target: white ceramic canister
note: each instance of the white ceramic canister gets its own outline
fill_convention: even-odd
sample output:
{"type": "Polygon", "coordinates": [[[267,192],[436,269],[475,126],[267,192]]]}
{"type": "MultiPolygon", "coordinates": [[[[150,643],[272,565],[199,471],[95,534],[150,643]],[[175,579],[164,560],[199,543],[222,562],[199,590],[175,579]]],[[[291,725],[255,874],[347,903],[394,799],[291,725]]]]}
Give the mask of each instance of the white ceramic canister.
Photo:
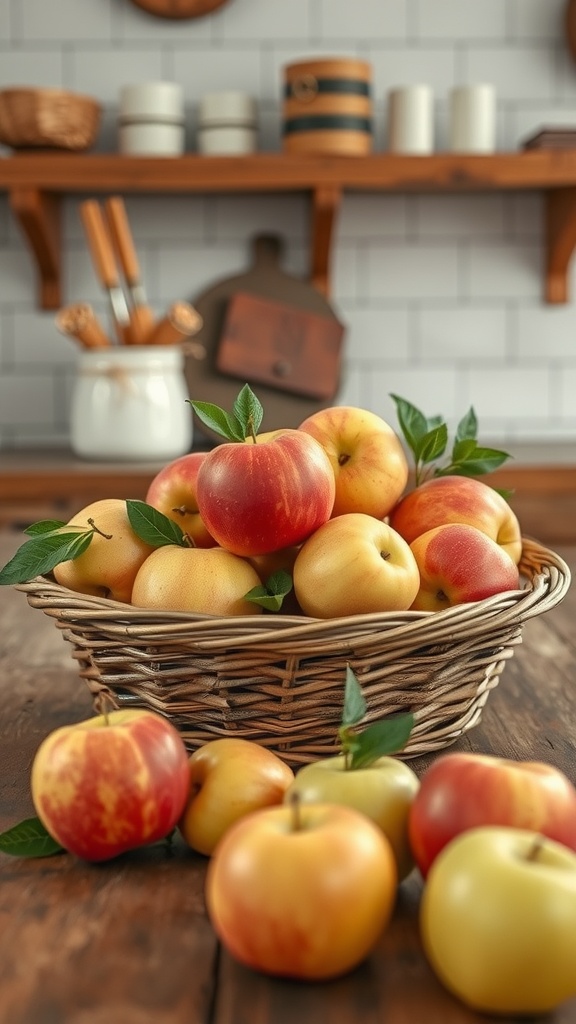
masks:
{"type": "Polygon", "coordinates": [[[205,94],[200,100],[198,115],[198,150],[203,154],[240,155],[253,152],[257,149],[257,114],[255,100],[247,94],[237,91],[230,90],[205,94]]]}
{"type": "Polygon", "coordinates": [[[176,156],[183,154],[185,147],[185,116],[183,90],[179,84],[170,82],[150,82],[136,85],[127,85],[121,88],[118,118],[118,139],[120,152],[128,154],[176,156]]]}
{"type": "Polygon", "coordinates": [[[179,346],[152,346],[120,346],[116,348],[85,351],[80,354],[72,396],[70,427],[71,447],[78,456],[91,459],[128,460],[169,460],[189,452],[193,437],[192,412],[184,372],[184,354],[179,346]]]}
{"type": "Polygon", "coordinates": [[[418,84],[409,86],[396,88],[390,91],[388,103],[388,132],[389,148],[391,152],[411,154],[428,154],[432,152],[434,144],[433,90],[428,85],[418,84]]]}
{"type": "Polygon", "coordinates": [[[496,96],[494,86],[489,83],[456,87],[451,91],[449,109],[449,147],[453,152],[472,153],[492,153],[496,148],[496,96]]]}

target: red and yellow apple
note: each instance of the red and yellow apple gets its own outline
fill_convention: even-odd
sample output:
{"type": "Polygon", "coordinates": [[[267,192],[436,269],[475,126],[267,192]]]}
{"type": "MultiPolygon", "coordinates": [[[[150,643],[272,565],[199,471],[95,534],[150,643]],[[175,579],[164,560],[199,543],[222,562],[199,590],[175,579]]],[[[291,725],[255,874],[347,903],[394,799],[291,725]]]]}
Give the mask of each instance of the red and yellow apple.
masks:
{"type": "Polygon", "coordinates": [[[413,610],[426,611],[438,611],[454,605],[479,601],[503,592],[518,589],[520,585],[518,568],[503,548],[486,534],[475,527],[464,524],[452,523],[434,528],[416,538],[410,545],[420,573],[420,588],[411,606],[413,610]]]}
{"type": "Polygon", "coordinates": [[[189,759],[190,789],[186,806],[179,823],[180,832],[191,848],[207,856],[212,854],[218,842],[233,823],[255,810],[282,803],[285,791],[295,778],[292,769],[274,753],[260,744],[242,738],[224,737],[206,743],[195,751],[189,759]]]}
{"type": "Polygon", "coordinates": [[[198,472],[197,495],[200,514],[210,533],[222,547],[237,555],[250,556],[265,554],[299,544],[330,517],[334,501],[335,485],[331,464],[321,445],[308,434],[299,430],[286,430],[273,433],[268,440],[257,443],[225,443],[208,452],[198,472]]]}
{"type": "Polygon", "coordinates": [[[520,561],[522,546],[520,524],[512,508],[500,494],[486,483],[470,477],[449,475],[430,478],[406,494],[392,510],[389,517],[390,525],[410,543],[422,534],[438,526],[450,523],[461,523],[476,527],[502,546],[516,564],[520,561]]]}
{"type": "Polygon", "coordinates": [[[131,601],[133,583],[139,568],[154,549],[135,534],[129,522],[125,500],[111,498],[96,501],[83,508],[70,519],[63,532],[69,532],[72,527],[77,528],[79,532],[94,529],[92,539],[85,551],[76,558],[59,563],[53,570],[54,577],[59,584],[76,592],[108,598],[127,603],[131,601]]]}
{"type": "Polygon", "coordinates": [[[360,512],[382,520],[399,500],[407,484],[409,470],[407,458],[400,439],[391,426],[376,414],[357,407],[335,406],[314,413],[300,424],[299,429],[308,433],[320,443],[328,455],[335,475],[336,491],[332,515],[337,516],[345,513],[360,512]]]}
{"type": "Polygon", "coordinates": [[[348,767],[344,754],[309,763],[298,770],[294,781],[287,791],[284,800],[288,803],[296,792],[303,803],[335,803],[351,807],[364,814],[380,827],[391,845],[395,857],[399,881],[407,876],[414,866],[414,860],[410,847],[408,833],[408,816],[410,807],[418,790],[419,782],[415,773],[407,764],[392,756],[381,756],[366,767],[354,769],[348,767]]]}
{"type": "Polygon", "coordinates": [[[38,816],[53,839],[70,852],[88,861],[104,861],[127,851],[163,838],[172,831],[181,816],[189,791],[188,755],[182,739],[175,727],[163,716],[144,710],[132,709],[115,711],[55,730],[44,739],[34,757],[31,775],[32,798],[38,816]]]}
{"type": "Polygon", "coordinates": [[[294,565],[293,583],[297,601],[305,614],[319,618],[327,618],[372,612],[406,610],[412,604],[420,585],[418,566],[407,542],[384,522],[362,513],[348,513],[331,519],[317,530],[302,546],[294,565]]]}
{"type": "Polygon", "coordinates": [[[283,806],[259,810],[232,825],[218,845],[207,869],[206,900],[209,917],[218,936],[231,955],[248,967],[273,975],[309,980],[329,979],[350,971],[369,954],[391,917],[397,889],[396,867],[391,847],[380,829],[364,815],[352,808],[331,804],[305,804],[299,807],[283,806]]]}
{"type": "Polygon", "coordinates": [[[193,452],[184,455],[166,464],[156,475],[149,484],[145,501],[178,524],[195,546],[205,548],[215,546],[216,542],[206,528],[199,513],[196,492],[196,482],[199,469],[205,457],[206,452],[193,452]]]}
{"type": "Polygon", "coordinates": [[[173,545],[167,545],[155,549],[142,564],[135,577],[132,592],[132,605],[142,608],[162,609],[220,616],[229,615],[261,615],[262,607],[245,599],[245,595],[253,588],[260,585],[260,578],[254,568],[245,560],[219,547],[207,548],[192,548],[173,545]]]}
{"type": "Polygon", "coordinates": [[[576,853],[531,830],[495,826],[475,828],[454,839],[435,861],[425,885],[420,910],[420,928],[424,953],[440,981],[458,998],[478,1012],[512,1017],[545,1015],[576,995],[576,853]]]}
{"type": "Polygon", "coordinates": [[[410,808],[409,821],[409,835],[412,852],[423,876],[427,876],[431,866],[444,847],[459,834],[475,827],[486,825],[507,826],[536,831],[576,851],[576,789],[562,771],[551,765],[541,762],[519,761],[477,753],[452,752],[437,757],[421,776],[419,790],[410,808]]]}

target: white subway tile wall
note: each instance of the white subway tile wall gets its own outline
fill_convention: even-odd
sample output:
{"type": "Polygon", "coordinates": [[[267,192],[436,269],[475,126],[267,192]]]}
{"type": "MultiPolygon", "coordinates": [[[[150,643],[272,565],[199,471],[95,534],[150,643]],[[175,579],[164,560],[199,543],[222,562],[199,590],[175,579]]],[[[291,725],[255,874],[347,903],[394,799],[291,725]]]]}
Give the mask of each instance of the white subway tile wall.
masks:
{"type": "MultiPolygon", "coordinates": [[[[395,86],[427,81],[435,92],[435,149],[446,148],[447,99],[452,86],[480,81],[494,82],[498,97],[497,149],[513,150],[544,124],[576,126],[576,63],[569,55],[563,30],[564,0],[345,0],[231,0],[210,15],[186,20],[156,19],[128,0],[0,0],[0,88],[16,85],[62,86],[100,98],[104,117],[95,149],[115,151],[118,96],[122,84],[160,78],[181,82],[186,97],[187,150],[196,150],[196,108],[203,92],[236,88],[251,93],[258,101],[260,150],[277,150],[281,144],[282,65],[308,56],[339,55],[370,60],[373,69],[375,149],[386,149],[387,91],[395,86]]],[[[576,265],[570,269],[570,303],[557,307],[544,304],[542,275],[544,254],[542,199],[539,193],[491,193],[464,195],[345,195],[336,227],[332,260],[333,305],[347,327],[343,382],[337,401],[363,406],[395,422],[391,392],[405,396],[431,415],[442,411],[453,425],[473,404],[486,442],[576,442],[576,265]]],[[[251,238],[258,232],[278,232],[284,240],[283,270],[304,276],[308,268],[308,204],[304,195],[126,196],[150,302],[159,313],[178,297],[192,299],[220,279],[245,270],[251,263],[251,238]]],[[[36,272],[5,195],[0,193],[0,447],[67,445],[69,400],[76,354],[72,344],[56,332],[53,314],[36,308],[36,272]]],[[[63,201],[64,288],[67,301],[89,301],[104,320],[109,312],[86,251],[76,195],[63,201]]]]}

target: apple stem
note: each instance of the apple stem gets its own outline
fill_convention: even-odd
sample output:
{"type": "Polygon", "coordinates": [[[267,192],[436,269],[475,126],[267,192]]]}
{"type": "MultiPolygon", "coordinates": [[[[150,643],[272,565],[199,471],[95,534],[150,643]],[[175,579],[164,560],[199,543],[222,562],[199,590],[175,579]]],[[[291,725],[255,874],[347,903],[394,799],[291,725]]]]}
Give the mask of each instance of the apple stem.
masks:
{"type": "Polygon", "coordinates": [[[96,695],[93,700],[95,711],[104,718],[106,725],[108,725],[110,711],[116,710],[116,705],[110,692],[103,688],[96,695]]]}
{"type": "Polygon", "coordinates": [[[88,523],[94,531],[102,536],[106,539],[112,539],[112,535],[104,533],[103,531],[99,529],[92,518],[88,518],[88,523]]]}
{"type": "Polygon", "coordinates": [[[296,791],[289,794],[289,805],[291,809],[291,817],[292,831],[296,832],[302,830],[301,803],[300,794],[296,791]]]}
{"type": "Polygon", "coordinates": [[[534,839],[532,844],[527,853],[526,858],[527,861],[532,862],[537,860],[540,853],[544,846],[544,837],[541,835],[536,835],[534,839]]]}

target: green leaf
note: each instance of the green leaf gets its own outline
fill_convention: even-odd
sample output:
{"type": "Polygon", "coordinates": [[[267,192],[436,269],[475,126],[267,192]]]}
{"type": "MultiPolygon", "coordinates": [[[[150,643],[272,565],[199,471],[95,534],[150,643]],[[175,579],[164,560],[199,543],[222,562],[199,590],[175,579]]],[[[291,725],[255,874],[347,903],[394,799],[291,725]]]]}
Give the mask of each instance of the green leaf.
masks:
{"type": "Polygon", "coordinates": [[[443,418],[439,415],[435,415],[427,418],[427,426],[428,432],[439,426],[443,423],[443,418]]]}
{"type": "Polygon", "coordinates": [[[464,476],[479,476],[488,474],[499,467],[511,457],[508,453],[498,450],[487,448],[476,447],[472,453],[464,460],[456,465],[451,465],[435,470],[435,476],[458,474],[464,476]]]}
{"type": "Polygon", "coordinates": [[[52,838],[38,818],[33,817],[25,820],[0,835],[0,850],[6,854],[13,856],[30,858],[50,856],[57,853],[65,852],[63,847],[52,838]]]}
{"type": "Polygon", "coordinates": [[[477,444],[475,440],[470,438],[464,438],[455,440],[452,450],[452,465],[455,465],[464,462],[472,456],[477,450],[477,444]]]}
{"type": "Polygon", "coordinates": [[[82,554],[90,544],[93,536],[93,529],[79,533],[47,533],[33,537],[19,548],[13,557],[0,571],[0,585],[13,585],[26,582],[40,575],[45,575],[53,570],[56,565],[75,558],[82,554]]]}
{"type": "Polygon", "coordinates": [[[353,670],[347,665],[346,669],[344,703],[342,718],[342,726],[345,727],[357,724],[363,719],[366,713],[367,707],[362,689],[353,670]]]}
{"type": "Polygon", "coordinates": [[[466,439],[476,440],[477,436],[478,426],[477,417],[472,406],[466,414],[460,421],[457,426],[455,438],[458,441],[466,439]]]}
{"type": "Polygon", "coordinates": [[[228,414],[225,410],[211,403],[188,400],[197,416],[207,427],[230,441],[244,442],[246,435],[235,415],[228,414]]]}
{"type": "Polygon", "coordinates": [[[187,542],[184,533],[178,524],[150,505],[143,501],[128,498],[126,502],[127,515],[132,529],[146,543],[154,547],[158,547],[170,545],[187,546],[187,542]]]}
{"type": "Polygon", "coordinates": [[[356,736],[356,744],[351,756],[350,769],[354,770],[368,766],[380,757],[396,753],[402,750],[406,744],[414,724],[414,716],[410,712],[390,717],[370,725],[356,736]]]}
{"type": "Polygon", "coordinates": [[[261,606],[267,610],[276,612],[280,610],[284,599],[292,588],[292,579],[289,573],[283,570],[279,570],[271,575],[267,580],[265,585],[260,585],[253,588],[245,594],[245,599],[261,606]]]}
{"type": "Polygon", "coordinates": [[[263,417],[263,408],[260,402],[247,383],[245,384],[239,393],[233,405],[233,413],[237,421],[241,424],[243,431],[243,439],[249,435],[254,436],[258,433],[263,417]]]}
{"type": "Polygon", "coordinates": [[[414,450],[414,454],[418,462],[429,463],[444,454],[448,439],[448,431],[445,423],[442,423],[430,431],[419,440],[414,450]]]}
{"type": "Polygon", "coordinates": [[[39,535],[53,532],[66,526],[66,522],[55,520],[43,520],[30,525],[26,528],[23,532],[31,536],[39,535]]]}
{"type": "Polygon", "coordinates": [[[391,393],[390,396],[395,403],[399,424],[404,437],[412,452],[414,452],[416,447],[420,441],[428,432],[428,422],[424,414],[413,405],[401,397],[391,393]]]}

